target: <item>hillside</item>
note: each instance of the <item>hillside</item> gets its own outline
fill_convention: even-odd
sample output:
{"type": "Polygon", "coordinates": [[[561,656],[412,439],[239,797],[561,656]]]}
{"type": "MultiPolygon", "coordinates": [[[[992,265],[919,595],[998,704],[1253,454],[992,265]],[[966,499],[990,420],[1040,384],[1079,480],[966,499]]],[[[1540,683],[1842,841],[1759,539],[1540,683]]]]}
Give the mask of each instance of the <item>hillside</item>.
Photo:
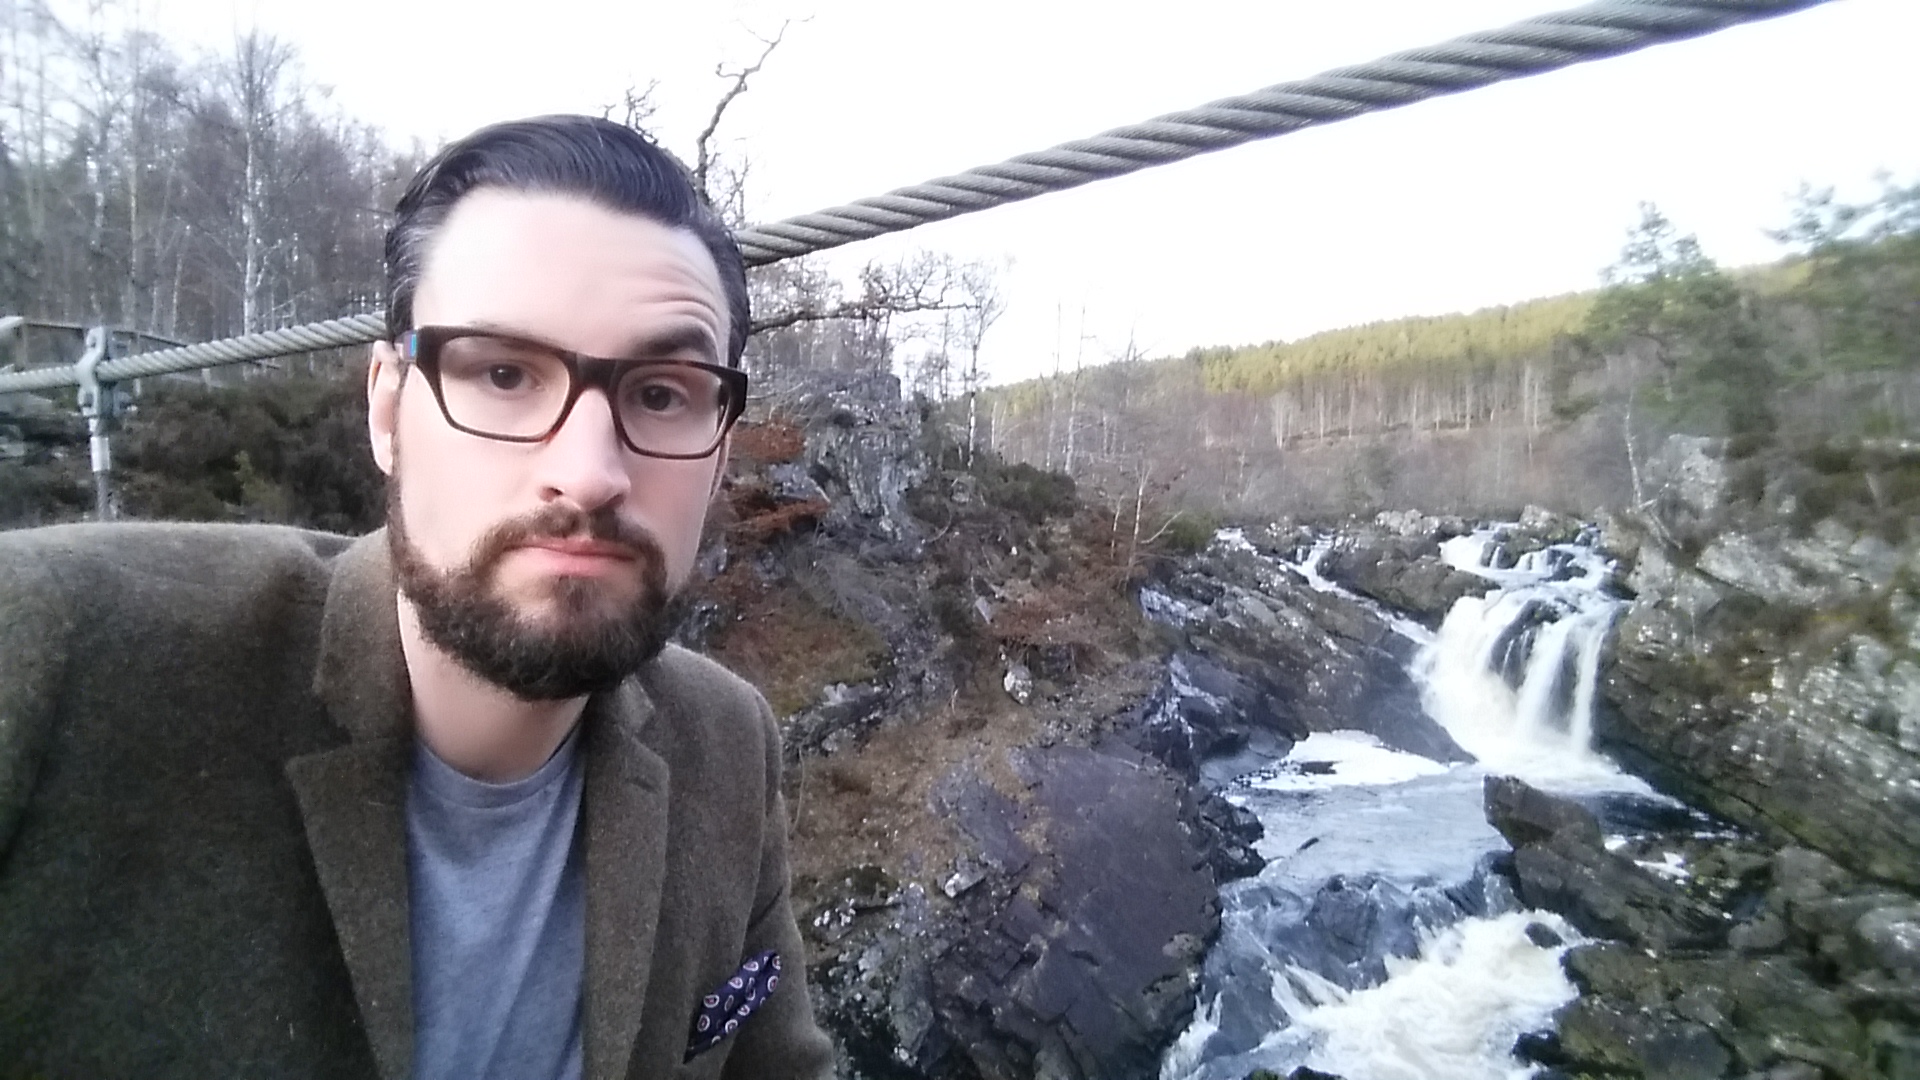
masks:
{"type": "Polygon", "coordinates": [[[1775,264],[1724,271],[1650,205],[1601,289],[1454,315],[1413,317],[1327,331],[1298,340],[1192,350],[1182,356],[1117,362],[991,389],[976,404],[985,445],[1009,458],[1067,471],[1085,484],[1119,494],[1153,486],[1194,511],[1258,517],[1282,512],[1334,516],[1401,506],[1446,513],[1502,513],[1532,502],[1578,513],[1635,503],[1638,471],[1648,449],[1674,433],[1794,438],[1911,433],[1920,423],[1915,380],[1920,364],[1920,187],[1889,187],[1874,201],[1850,206],[1821,193],[1804,194],[1779,237],[1790,252],[1775,264]]]}

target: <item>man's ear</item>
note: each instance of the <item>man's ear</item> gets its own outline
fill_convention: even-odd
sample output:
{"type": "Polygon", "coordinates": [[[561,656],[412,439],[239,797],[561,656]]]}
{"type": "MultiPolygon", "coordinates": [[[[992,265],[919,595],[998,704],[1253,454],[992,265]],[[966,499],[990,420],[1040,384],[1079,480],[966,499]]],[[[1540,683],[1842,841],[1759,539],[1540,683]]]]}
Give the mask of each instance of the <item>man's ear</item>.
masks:
{"type": "Polygon", "coordinates": [[[383,473],[392,476],[394,457],[394,435],[397,428],[400,393],[403,373],[399,354],[392,342],[380,341],[372,345],[367,377],[368,431],[374,460],[383,473]]]}

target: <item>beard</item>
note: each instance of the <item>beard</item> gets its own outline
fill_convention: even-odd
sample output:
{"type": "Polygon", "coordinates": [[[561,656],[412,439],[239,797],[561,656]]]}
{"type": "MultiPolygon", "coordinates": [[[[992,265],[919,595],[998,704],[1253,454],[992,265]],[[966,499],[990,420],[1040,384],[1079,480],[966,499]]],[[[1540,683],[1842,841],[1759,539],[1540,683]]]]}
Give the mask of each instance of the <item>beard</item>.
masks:
{"type": "Polygon", "coordinates": [[[559,504],[497,524],[476,542],[465,565],[445,571],[430,564],[407,533],[396,481],[389,486],[388,544],[400,591],[413,606],[426,639],[475,675],[525,701],[563,700],[611,689],[659,654],[684,616],[685,604],[667,588],[665,556],[649,531],[618,516],[610,507],[590,512],[559,504]],[[638,594],[623,605],[610,602],[603,583],[563,575],[544,586],[550,615],[542,619],[523,614],[502,594],[495,579],[501,561],[516,548],[538,539],[585,538],[622,545],[631,552],[640,575],[638,594]]]}

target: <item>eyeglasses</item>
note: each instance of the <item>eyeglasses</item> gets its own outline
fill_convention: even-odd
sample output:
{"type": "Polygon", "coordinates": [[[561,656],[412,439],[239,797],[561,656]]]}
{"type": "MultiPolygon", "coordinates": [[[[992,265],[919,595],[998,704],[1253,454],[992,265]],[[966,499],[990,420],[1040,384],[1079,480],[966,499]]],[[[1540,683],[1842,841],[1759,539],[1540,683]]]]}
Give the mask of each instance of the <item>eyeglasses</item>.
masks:
{"type": "Polygon", "coordinates": [[[744,410],[749,378],[739,369],[680,359],[634,360],[589,357],[530,340],[471,328],[427,326],[408,331],[398,342],[405,360],[420,367],[447,422],[460,432],[502,441],[532,443],[547,440],[561,428],[585,389],[599,388],[609,400],[615,431],[626,448],[648,457],[695,460],[712,454],[744,410]]]}

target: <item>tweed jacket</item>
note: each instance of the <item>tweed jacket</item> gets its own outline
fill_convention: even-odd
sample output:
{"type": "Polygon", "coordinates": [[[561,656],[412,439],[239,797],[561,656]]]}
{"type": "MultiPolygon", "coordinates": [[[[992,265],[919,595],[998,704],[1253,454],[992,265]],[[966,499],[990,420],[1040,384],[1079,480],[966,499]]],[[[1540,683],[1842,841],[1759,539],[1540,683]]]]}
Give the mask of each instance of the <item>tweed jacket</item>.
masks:
{"type": "MultiPolygon", "coordinates": [[[[410,689],[397,635],[396,590],[382,533],[358,540],[273,526],[122,525],[0,532],[0,1077],[410,1077],[414,1045],[404,804],[412,739],[410,689]]],[[[591,698],[582,720],[586,775],[578,836],[586,883],[582,1042],[588,1080],[669,1077],[828,1077],[831,1049],[811,1016],[800,940],[790,908],[777,729],[762,697],[716,664],[673,647],[617,689],[591,698]],[[683,1062],[700,999],[762,950],[780,951],[787,981],[728,1040],[683,1062]]]]}

